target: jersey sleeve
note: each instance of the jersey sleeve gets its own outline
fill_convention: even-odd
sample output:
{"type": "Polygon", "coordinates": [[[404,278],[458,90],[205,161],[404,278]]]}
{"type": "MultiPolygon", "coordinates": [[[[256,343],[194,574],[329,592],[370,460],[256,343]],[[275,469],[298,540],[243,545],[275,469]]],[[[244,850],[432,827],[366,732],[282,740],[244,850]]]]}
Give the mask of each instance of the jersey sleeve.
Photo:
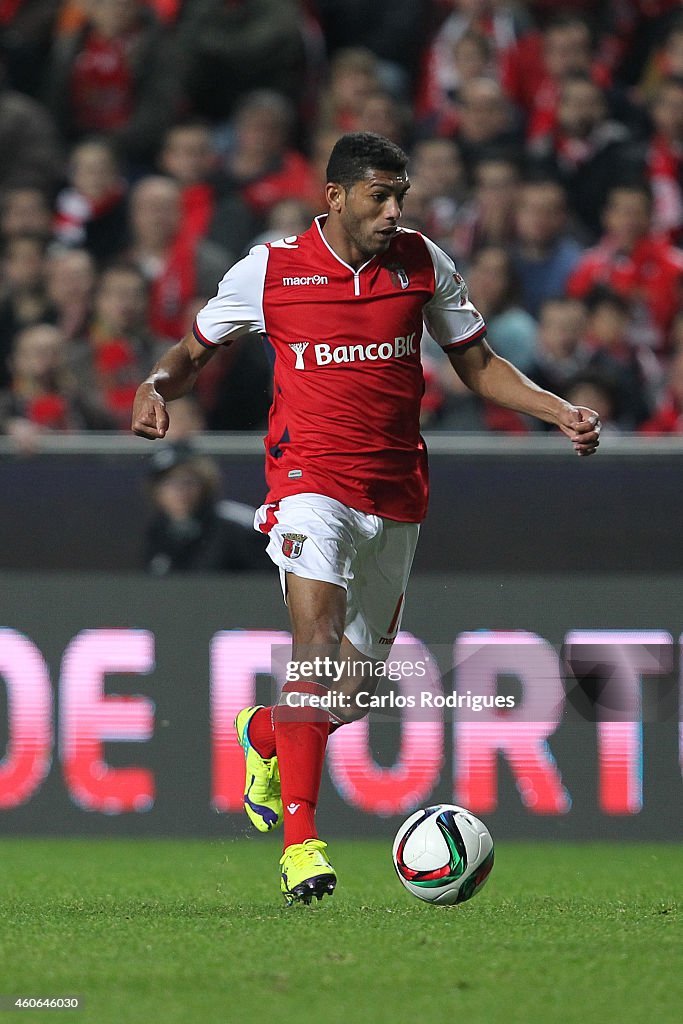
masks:
{"type": "Polygon", "coordinates": [[[245,334],[259,334],[264,332],[263,294],[269,251],[266,245],[259,245],[250,250],[249,254],[229,269],[220,282],[217,293],[197,314],[193,327],[194,336],[203,345],[209,348],[228,343],[245,334]]]}
{"type": "Polygon", "coordinates": [[[435,276],[435,289],[433,297],[424,307],[423,316],[428,332],[446,352],[464,347],[479,339],[483,338],[486,332],[486,325],[482,316],[469,299],[466,285],[449,256],[429,239],[423,236],[426,245],[433,263],[435,276]]]}

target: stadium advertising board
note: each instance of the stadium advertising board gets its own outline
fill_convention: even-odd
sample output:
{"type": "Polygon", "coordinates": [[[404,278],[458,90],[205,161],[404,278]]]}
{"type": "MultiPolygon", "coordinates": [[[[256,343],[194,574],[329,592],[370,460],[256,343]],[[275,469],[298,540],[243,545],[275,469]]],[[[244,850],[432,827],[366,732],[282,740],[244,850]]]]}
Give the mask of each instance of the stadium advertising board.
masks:
{"type": "MultiPolygon", "coordinates": [[[[461,577],[419,576],[411,584],[403,633],[392,651],[377,696],[366,695],[370,717],[339,730],[330,742],[320,815],[328,832],[389,834],[398,820],[416,807],[441,800],[463,804],[484,818],[498,835],[579,838],[669,838],[681,834],[681,776],[683,733],[679,728],[682,602],[674,579],[630,580],[614,577],[461,577]]],[[[243,758],[231,725],[237,711],[248,703],[268,703],[286,678],[289,634],[274,580],[250,578],[148,580],[137,577],[39,576],[3,573],[0,633],[0,829],[1,833],[233,835],[247,828],[242,813],[243,758]]]]}

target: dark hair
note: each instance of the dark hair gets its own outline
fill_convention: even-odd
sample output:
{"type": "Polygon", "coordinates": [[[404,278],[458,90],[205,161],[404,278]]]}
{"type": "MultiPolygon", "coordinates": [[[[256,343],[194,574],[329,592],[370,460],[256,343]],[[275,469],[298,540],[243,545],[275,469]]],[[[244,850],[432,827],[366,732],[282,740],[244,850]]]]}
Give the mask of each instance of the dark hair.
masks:
{"type": "Polygon", "coordinates": [[[654,194],[651,186],[648,181],[639,174],[635,172],[631,173],[626,172],[617,176],[608,189],[605,203],[605,207],[612,201],[615,192],[625,191],[639,194],[646,200],[649,210],[652,210],[654,203],[654,194]]]}
{"type": "Polygon", "coordinates": [[[495,309],[495,313],[502,312],[515,305],[519,305],[521,301],[521,282],[510,252],[507,246],[491,242],[486,242],[475,248],[470,261],[470,270],[475,265],[481,256],[487,253],[500,253],[504,255],[506,265],[504,273],[507,277],[507,284],[495,309]]]}
{"type": "Polygon", "coordinates": [[[3,258],[7,258],[15,242],[29,241],[39,247],[43,256],[46,255],[48,246],[50,239],[43,234],[36,232],[22,232],[4,237],[0,242],[0,254],[3,258]]]}
{"type": "Polygon", "coordinates": [[[336,143],[329,158],[326,174],[327,181],[340,185],[347,191],[356,183],[363,180],[371,169],[400,173],[404,171],[408,162],[407,154],[397,145],[384,137],[372,132],[354,132],[343,135],[336,143]]]}
{"type": "Polygon", "coordinates": [[[609,305],[617,309],[623,314],[628,314],[631,306],[625,297],[608,286],[603,284],[599,284],[592,288],[586,297],[585,302],[589,313],[592,314],[599,308],[605,305],[609,305]]]}
{"type": "Polygon", "coordinates": [[[618,383],[609,372],[589,369],[575,375],[565,382],[563,389],[563,395],[567,400],[571,400],[571,396],[575,388],[585,385],[593,387],[601,391],[611,406],[613,419],[618,420],[621,413],[621,398],[618,383]]]}
{"type": "Polygon", "coordinates": [[[145,292],[148,292],[150,287],[149,282],[139,265],[124,257],[120,257],[112,260],[101,267],[99,276],[96,287],[96,292],[100,292],[103,280],[113,274],[127,274],[136,276],[143,285],[145,292]]]}

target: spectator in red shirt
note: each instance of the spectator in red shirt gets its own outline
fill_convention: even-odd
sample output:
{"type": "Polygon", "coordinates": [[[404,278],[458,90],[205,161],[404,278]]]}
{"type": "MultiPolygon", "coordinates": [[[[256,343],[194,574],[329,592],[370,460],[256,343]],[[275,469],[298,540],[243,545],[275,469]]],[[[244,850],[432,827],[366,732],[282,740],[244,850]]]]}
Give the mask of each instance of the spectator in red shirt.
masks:
{"type": "Polygon", "coordinates": [[[533,162],[538,165],[548,174],[558,178],[566,187],[571,209],[589,240],[597,239],[600,211],[604,204],[608,189],[619,176],[631,134],[623,124],[609,119],[606,99],[603,90],[585,75],[575,74],[567,77],[561,84],[556,127],[536,139],[529,149],[533,162]]]}
{"type": "Polygon", "coordinates": [[[609,75],[595,63],[592,33],[587,20],[575,14],[568,13],[559,15],[547,24],[541,33],[528,33],[506,55],[503,68],[503,85],[508,95],[527,115],[527,136],[531,141],[554,130],[556,124],[561,85],[568,75],[583,74],[605,88],[609,83],[609,75]]]}
{"type": "MultiPolygon", "coordinates": [[[[451,135],[458,129],[460,122],[460,114],[458,100],[466,83],[478,78],[490,78],[497,81],[498,75],[495,60],[495,48],[491,40],[486,36],[473,30],[468,30],[451,43],[451,54],[450,83],[445,75],[441,87],[434,91],[434,95],[421,112],[420,123],[421,133],[446,137],[451,135]]],[[[444,66],[443,73],[448,72],[448,67],[444,66]]]]}
{"type": "Polygon", "coordinates": [[[195,298],[212,294],[229,263],[228,255],[212,242],[185,235],[182,231],[181,189],[177,182],[160,176],[150,176],[140,180],[131,191],[130,212],[130,247],[128,255],[142,272],[150,287],[149,325],[154,335],[172,342],[183,334],[187,306],[195,298]]]}
{"type": "Polygon", "coordinates": [[[90,424],[96,423],[99,429],[122,429],[126,426],[139,374],[144,374],[160,354],[159,345],[147,328],[148,287],[144,277],[136,267],[124,264],[116,264],[103,271],[97,284],[93,305],[93,315],[84,338],[72,342],[65,360],[65,371],[69,377],[70,386],[79,399],[79,406],[88,410],[90,424]]]}
{"type": "Polygon", "coordinates": [[[211,130],[205,122],[197,121],[181,123],[171,126],[165,134],[158,162],[162,173],[171,176],[181,187],[182,217],[184,232],[194,238],[201,238],[207,234],[215,212],[215,189],[210,180],[218,167],[218,157],[212,145],[211,130]]]}
{"type": "Polygon", "coordinates": [[[653,224],[656,230],[669,236],[671,241],[680,242],[683,238],[683,78],[672,78],[663,79],[654,95],[651,107],[651,114],[655,131],[647,149],[646,158],[646,174],[653,190],[654,202],[653,224]]]}
{"type": "Polygon", "coordinates": [[[48,75],[46,98],[66,139],[73,142],[94,134],[106,135],[134,166],[149,166],[161,140],[164,129],[177,115],[180,103],[180,86],[177,55],[172,37],[164,30],[148,7],[139,0],[90,0],[86,7],[87,21],[74,32],[57,37],[53,47],[48,75]]]}
{"type": "Polygon", "coordinates": [[[31,452],[37,447],[39,436],[43,431],[61,431],[81,428],[84,424],[75,411],[61,384],[65,338],[56,326],[40,323],[25,328],[16,336],[10,358],[11,382],[9,387],[0,393],[0,431],[13,437],[21,450],[31,452]]]}
{"type": "Polygon", "coordinates": [[[247,96],[240,105],[234,120],[234,144],[225,160],[225,170],[231,183],[238,189],[243,201],[262,224],[273,205],[286,198],[307,199],[318,186],[312,167],[302,154],[292,148],[290,139],[294,126],[294,109],[285,97],[269,91],[258,91],[247,96]]]}
{"type": "Polygon", "coordinates": [[[531,21],[521,6],[500,3],[495,0],[451,0],[452,12],[443,23],[425,54],[416,104],[418,117],[423,120],[442,110],[461,88],[469,66],[461,51],[454,62],[454,49],[466,34],[473,33],[487,40],[491,51],[492,64],[497,64],[501,58],[530,28],[531,21]]]}
{"type": "Polygon", "coordinates": [[[165,135],[158,162],[163,173],[174,179],[181,186],[182,229],[186,237],[205,238],[221,246],[230,254],[239,255],[255,232],[254,218],[236,192],[227,185],[219,173],[219,159],[208,124],[198,120],[179,122],[170,128],[165,135]]]}
{"type": "Polygon", "coordinates": [[[585,297],[597,284],[607,285],[630,301],[632,311],[629,334],[634,344],[648,346],[658,354],[664,354],[669,346],[669,334],[673,320],[680,306],[683,277],[683,252],[651,232],[653,199],[647,184],[617,185],[609,193],[603,217],[604,233],[598,244],[584,255],[569,279],[567,292],[574,297],[585,297]]]}

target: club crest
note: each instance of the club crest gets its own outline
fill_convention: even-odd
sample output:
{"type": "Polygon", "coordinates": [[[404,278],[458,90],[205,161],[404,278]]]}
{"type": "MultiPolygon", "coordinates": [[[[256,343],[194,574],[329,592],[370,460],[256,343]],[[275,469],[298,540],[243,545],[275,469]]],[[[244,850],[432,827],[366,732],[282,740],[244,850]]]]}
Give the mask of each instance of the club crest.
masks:
{"type": "Polygon", "coordinates": [[[389,273],[394,287],[403,289],[404,290],[408,288],[410,283],[410,280],[406,271],[402,266],[396,263],[386,264],[386,268],[389,273]]]}
{"type": "Polygon", "coordinates": [[[283,535],[282,550],[284,556],[293,559],[299,557],[302,551],[304,542],[307,538],[307,535],[295,533],[287,533],[283,535]]]}

